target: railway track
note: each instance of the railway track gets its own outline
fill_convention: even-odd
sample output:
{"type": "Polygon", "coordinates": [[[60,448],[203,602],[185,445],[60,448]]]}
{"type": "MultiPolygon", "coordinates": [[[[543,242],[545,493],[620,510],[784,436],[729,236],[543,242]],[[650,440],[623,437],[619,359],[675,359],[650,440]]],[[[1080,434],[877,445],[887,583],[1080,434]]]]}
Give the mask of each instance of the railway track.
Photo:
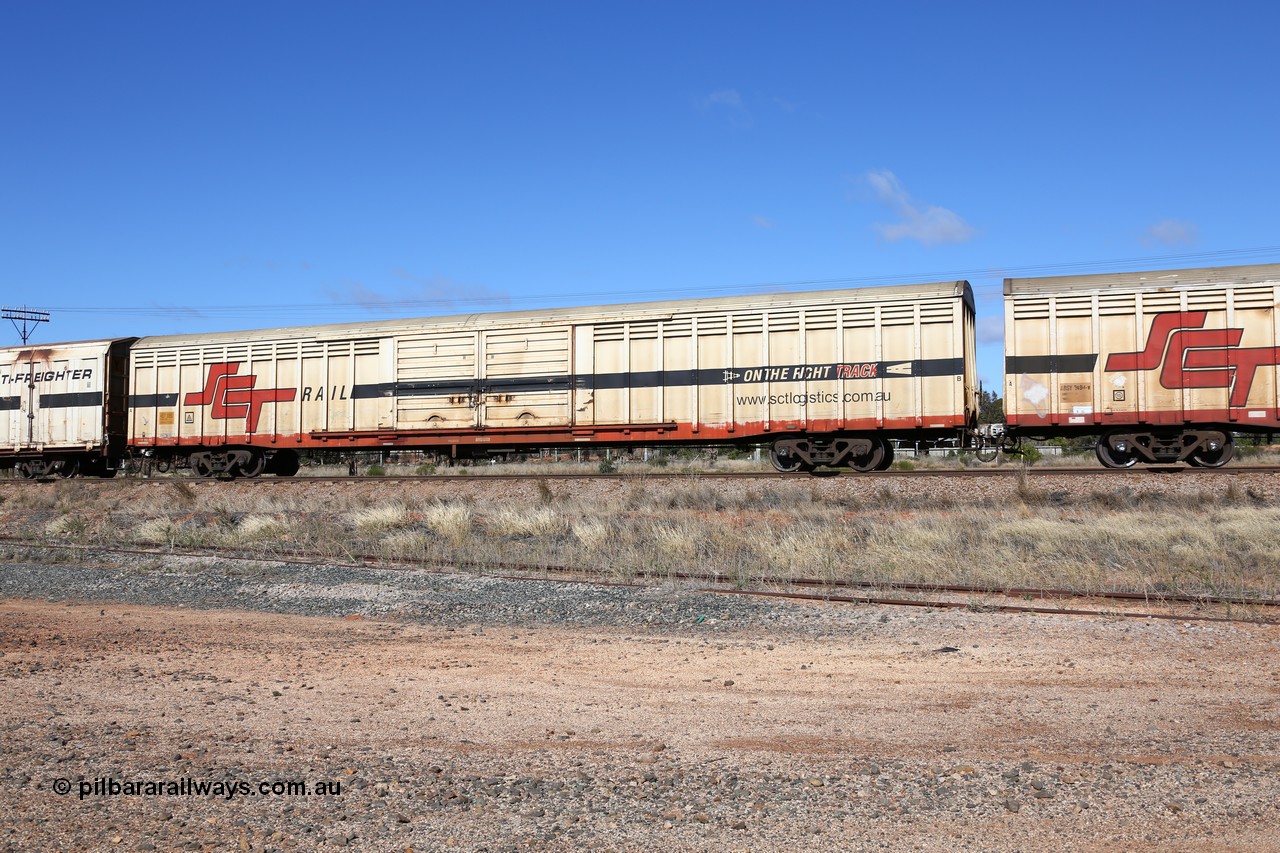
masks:
{"type": "MultiPolygon", "coordinates": [[[[286,488],[290,485],[360,482],[446,482],[567,480],[574,481],[639,479],[657,481],[686,481],[690,479],[725,480],[778,480],[803,482],[836,479],[863,481],[928,478],[933,477],[975,479],[1025,476],[1030,478],[1060,476],[1114,480],[1126,473],[1196,477],[1217,476],[1241,476],[1253,474],[1280,474],[1280,465],[1230,466],[1216,469],[1173,466],[1135,466],[1123,472],[1097,467],[1052,466],[1048,467],[1014,466],[995,468],[955,468],[903,470],[863,473],[836,470],[814,474],[772,472],[687,472],[599,473],[563,472],[452,474],[361,476],[330,476],[264,477],[234,480],[234,482],[286,488]]],[[[162,475],[153,477],[125,476],[110,479],[76,478],[70,481],[93,487],[116,483],[153,484],[230,482],[232,478],[204,478],[180,475],[162,475]]],[[[0,477],[0,483],[26,486],[68,481],[51,478],[25,479],[0,477]]]]}
{"type": "Polygon", "coordinates": [[[1280,610],[1280,600],[1239,596],[1188,595],[1158,591],[1085,591],[1039,588],[994,588],[948,584],[892,583],[831,579],[762,576],[751,578],[752,588],[743,588],[741,580],[722,575],[680,572],[634,572],[635,581],[609,581],[610,570],[502,562],[428,561],[393,560],[379,556],[354,554],[343,560],[298,550],[286,550],[268,555],[219,546],[193,548],[93,546],[45,542],[22,537],[0,535],[0,544],[55,551],[122,556],[221,558],[245,562],[411,570],[447,574],[468,571],[503,580],[537,582],[586,584],[624,588],[644,588],[642,581],[685,582],[700,592],[832,603],[865,604],[932,609],[963,609],[989,612],[1221,622],[1280,621],[1280,615],[1232,614],[1232,608],[1254,608],[1264,611],[1280,610]],[[1111,606],[1065,607],[1031,603],[1058,600],[1107,603],[1111,606]],[[1227,615],[1205,614],[1204,608],[1226,608],[1227,615]],[[1169,608],[1164,612],[1152,612],[1151,607],[1169,608]]]}

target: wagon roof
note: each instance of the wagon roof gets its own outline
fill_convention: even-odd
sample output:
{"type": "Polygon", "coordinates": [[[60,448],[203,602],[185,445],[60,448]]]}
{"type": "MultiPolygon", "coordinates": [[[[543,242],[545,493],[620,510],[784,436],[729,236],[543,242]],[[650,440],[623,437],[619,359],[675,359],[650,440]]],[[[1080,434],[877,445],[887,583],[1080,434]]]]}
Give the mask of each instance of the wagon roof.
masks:
{"type": "Polygon", "coordinates": [[[910,301],[938,297],[962,298],[972,307],[972,291],[967,280],[932,283],[720,297],[502,312],[461,314],[421,318],[376,320],[363,322],[143,337],[135,344],[134,349],[196,343],[273,339],[283,337],[313,336],[327,339],[402,333],[426,329],[499,327],[609,321],[659,319],[675,315],[713,314],[775,308],[820,306],[865,302],[876,303],[910,301]]]}
{"type": "Polygon", "coordinates": [[[1121,289],[1142,290],[1169,288],[1183,288],[1203,285],[1222,286],[1237,284],[1254,284],[1266,282],[1280,282],[1280,264],[1247,265],[1169,270],[1029,278],[1005,278],[1004,283],[1004,295],[1121,289]]]}
{"type": "Polygon", "coordinates": [[[73,348],[78,349],[91,349],[97,351],[106,352],[112,344],[122,341],[134,340],[128,337],[108,339],[42,343],[32,342],[25,346],[0,347],[0,359],[13,356],[11,354],[20,353],[24,354],[31,352],[40,353],[44,351],[54,351],[73,348]]]}

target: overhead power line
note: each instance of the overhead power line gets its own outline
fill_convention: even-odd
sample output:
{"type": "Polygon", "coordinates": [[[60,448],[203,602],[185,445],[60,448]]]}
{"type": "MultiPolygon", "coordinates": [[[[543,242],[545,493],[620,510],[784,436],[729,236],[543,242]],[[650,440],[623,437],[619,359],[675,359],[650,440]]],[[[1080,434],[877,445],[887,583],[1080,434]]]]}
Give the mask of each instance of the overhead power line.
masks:
{"type": "MultiPolygon", "coordinates": [[[[187,305],[113,306],[49,306],[49,310],[79,314],[102,313],[122,313],[170,316],[181,313],[192,318],[245,317],[279,314],[286,315],[291,323],[302,317],[343,315],[355,308],[392,314],[410,311],[452,310],[473,307],[512,307],[528,303],[547,306],[566,301],[611,300],[633,301],[638,299],[693,294],[753,293],[804,288],[850,287],[978,278],[982,279],[1077,273],[1083,270],[1100,273],[1170,264],[1209,264],[1259,256],[1280,256],[1280,246],[1261,247],[1101,260],[1013,266],[992,266],[918,273],[774,281],[720,285],[688,286],[646,289],[587,291],[514,296],[495,295],[407,299],[395,299],[316,303],[287,303],[191,306],[187,305]]],[[[1000,284],[978,285],[979,290],[995,289],[1000,284]]]]}

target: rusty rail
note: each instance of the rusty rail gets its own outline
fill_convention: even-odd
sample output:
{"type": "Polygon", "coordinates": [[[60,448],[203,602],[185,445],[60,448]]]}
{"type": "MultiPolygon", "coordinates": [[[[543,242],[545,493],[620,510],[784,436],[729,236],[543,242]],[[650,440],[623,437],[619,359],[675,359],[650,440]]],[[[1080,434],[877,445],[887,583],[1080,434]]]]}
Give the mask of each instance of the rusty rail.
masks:
{"type": "MultiPolygon", "coordinates": [[[[643,588],[645,584],[605,580],[609,570],[582,571],[563,566],[510,563],[484,563],[461,561],[417,561],[389,559],[371,555],[347,555],[353,562],[335,561],[326,556],[293,549],[265,557],[215,545],[198,548],[131,548],[40,542],[20,537],[0,535],[0,543],[47,549],[147,556],[219,557],[249,562],[265,562],[307,566],[321,564],[361,568],[387,566],[407,568],[439,574],[457,573],[461,568],[496,573],[487,575],[505,580],[585,584],[624,588],[643,588]]],[[[974,586],[784,578],[764,576],[753,579],[760,585],[842,588],[885,589],[893,591],[997,596],[1008,598],[1069,599],[1075,600],[1100,599],[1130,603],[1280,608],[1280,600],[1231,596],[1217,597],[1118,592],[1020,588],[1004,590],[974,586]]],[[[1222,622],[1259,621],[1256,617],[1243,618],[1197,614],[1176,614],[1113,610],[1045,607],[1031,605],[806,592],[700,586],[700,592],[782,598],[791,600],[998,612],[1222,622]]],[[[728,576],[678,572],[660,573],[634,572],[635,577],[651,580],[675,580],[715,584],[732,584],[737,580],[728,576]]]]}
{"type": "Polygon", "coordinates": [[[27,480],[15,477],[0,478],[0,483],[28,486],[60,482],[73,482],[92,487],[106,487],[112,484],[128,483],[137,485],[185,483],[195,485],[206,483],[274,484],[280,487],[318,483],[435,482],[535,481],[540,480],[681,480],[698,479],[721,480],[904,479],[935,477],[976,478],[1028,476],[1033,478],[1055,476],[1092,477],[1116,481],[1131,474],[1177,474],[1198,477],[1280,473],[1280,465],[1230,466],[1215,469],[1160,465],[1148,465],[1119,470],[1094,467],[1051,466],[1046,467],[1016,466],[985,468],[926,468],[911,470],[893,470],[862,473],[838,470],[820,471],[816,473],[783,473],[772,471],[702,471],[629,473],[625,470],[610,474],[577,472],[501,473],[358,476],[223,478],[204,478],[181,476],[142,477],[126,476],[107,479],[80,477],[67,481],[50,478],[27,480]]]}

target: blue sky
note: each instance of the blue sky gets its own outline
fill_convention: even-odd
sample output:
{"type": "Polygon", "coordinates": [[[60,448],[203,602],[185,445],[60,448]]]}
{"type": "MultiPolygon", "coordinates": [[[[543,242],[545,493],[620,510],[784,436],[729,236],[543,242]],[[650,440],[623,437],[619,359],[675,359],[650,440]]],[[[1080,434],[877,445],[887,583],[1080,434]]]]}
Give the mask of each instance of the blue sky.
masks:
{"type": "Polygon", "coordinates": [[[999,298],[1002,277],[1280,261],[1279,66],[1274,55],[1280,7],[1272,3],[647,3],[11,2],[0,6],[0,302],[51,310],[39,340],[65,340],[823,287],[969,278],[984,321],[980,368],[988,387],[1000,383],[999,298]]]}

